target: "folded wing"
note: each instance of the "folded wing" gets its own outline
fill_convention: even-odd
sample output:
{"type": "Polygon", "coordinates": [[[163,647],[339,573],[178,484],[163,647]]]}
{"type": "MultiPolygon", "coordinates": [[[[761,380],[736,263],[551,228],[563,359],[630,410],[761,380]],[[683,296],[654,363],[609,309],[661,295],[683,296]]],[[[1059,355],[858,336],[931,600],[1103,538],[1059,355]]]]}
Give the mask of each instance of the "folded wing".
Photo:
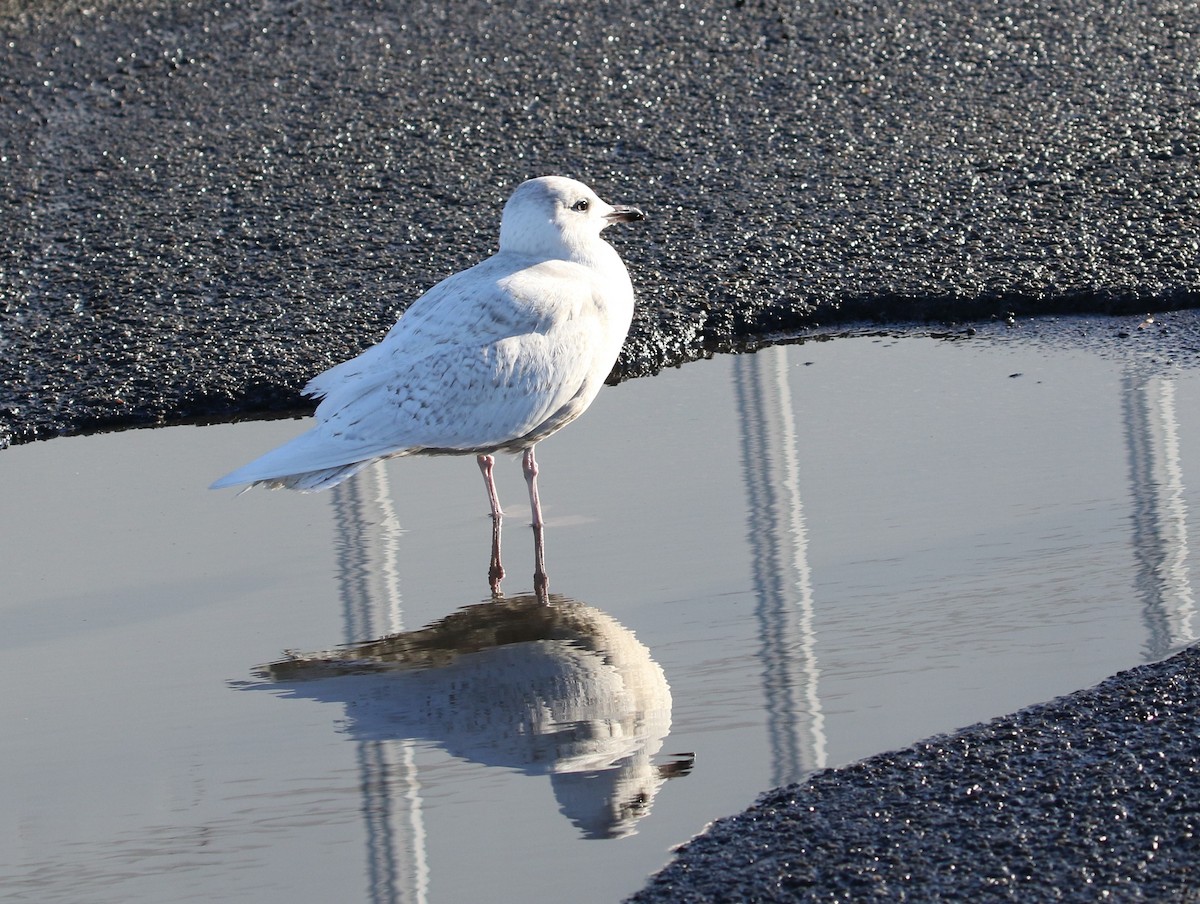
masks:
{"type": "Polygon", "coordinates": [[[412,305],[384,339],[355,358],[322,373],[305,386],[305,393],[322,398],[313,429],[212,484],[215,488],[254,482],[314,490],[343,480],[372,459],[426,451],[467,453],[521,448],[566,424],[588,406],[613,363],[597,362],[595,331],[604,328],[602,296],[586,269],[559,261],[512,261],[499,254],[476,267],[448,278],[412,305]]]}

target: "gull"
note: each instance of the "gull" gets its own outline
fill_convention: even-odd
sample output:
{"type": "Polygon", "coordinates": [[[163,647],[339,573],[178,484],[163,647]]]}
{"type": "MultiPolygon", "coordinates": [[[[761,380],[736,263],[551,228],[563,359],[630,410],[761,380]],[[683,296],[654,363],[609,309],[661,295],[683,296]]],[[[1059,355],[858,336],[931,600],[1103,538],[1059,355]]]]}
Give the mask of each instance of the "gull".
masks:
{"type": "Polygon", "coordinates": [[[503,573],[499,558],[499,531],[502,513],[493,478],[495,452],[521,452],[536,538],[535,581],[544,592],[546,583],[535,445],[585,412],[615,364],[632,320],[634,297],[630,277],[616,250],[600,235],[608,225],[645,219],[637,207],[609,205],[583,183],[560,176],[545,176],[520,183],[502,210],[498,252],[475,266],[444,279],[411,304],[380,343],[311,379],[302,392],[321,399],[310,430],[211,484],[213,489],[241,485],[316,491],[336,485],[376,460],[418,454],[475,454],[483,476],[493,520],[493,549],[489,578],[496,593],[503,573]]]}

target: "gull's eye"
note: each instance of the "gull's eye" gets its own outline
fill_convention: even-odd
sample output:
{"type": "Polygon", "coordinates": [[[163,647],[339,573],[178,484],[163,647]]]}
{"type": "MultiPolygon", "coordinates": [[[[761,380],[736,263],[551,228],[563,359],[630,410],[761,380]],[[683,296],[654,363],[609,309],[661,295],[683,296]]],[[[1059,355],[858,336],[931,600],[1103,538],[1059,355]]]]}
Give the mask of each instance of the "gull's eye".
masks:
{"type": "Polygon", "coordinates": [[[571,210],[579,212],[585,212],[589,209],[590,205],[589,201],[586,199],[581,199],[571,206],[571,210]]]}

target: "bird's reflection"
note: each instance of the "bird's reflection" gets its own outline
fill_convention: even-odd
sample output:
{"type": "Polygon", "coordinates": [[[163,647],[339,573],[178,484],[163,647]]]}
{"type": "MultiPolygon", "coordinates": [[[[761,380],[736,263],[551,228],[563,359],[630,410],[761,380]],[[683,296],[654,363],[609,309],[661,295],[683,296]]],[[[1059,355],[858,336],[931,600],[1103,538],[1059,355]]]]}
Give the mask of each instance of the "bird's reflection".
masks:
{"type": "Polygon", "coordinates": [[[549,774],[560,809],[588,838],[611,838],[631,834],[665,781],[690,771],[692,755],[657,757],[671,726],[671,696],[663,671],[633,633],[600,609],[556,595],[528,594],[468,606],[424,628],[311,655],[296,655],[263,668],[263,676],[288,687],[290,695],[347,704],[345,731],[357,740],[420,738],[433,741],[453,755],[483,764],[515,768],[532,775],[549,774]]]}

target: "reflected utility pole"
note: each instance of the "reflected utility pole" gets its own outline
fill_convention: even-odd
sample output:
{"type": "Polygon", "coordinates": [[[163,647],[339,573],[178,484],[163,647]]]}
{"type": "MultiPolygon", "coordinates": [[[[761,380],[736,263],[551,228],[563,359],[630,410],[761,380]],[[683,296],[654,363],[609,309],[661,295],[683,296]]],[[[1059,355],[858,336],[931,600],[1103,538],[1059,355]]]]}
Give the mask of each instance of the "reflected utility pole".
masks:
{"type": "Polygon", "coordinates": [[[771,756],[771,781],[776,786],[797,780],[826,764],[826,741],[819,689],[820,671],[816,653],[815,608],[800,487],[798,442],[788,376],[786,347],[777,346],[734,357],[734,379],[742,445],[742,469],[746,485],[749,543],[752,553],[771,756]]]}
{"type": "MultiPolygon", "coordinates": [[[[401,528],[393,507],[385,465],[379,460],[352,479],[337,485],[331,490],[337,540],[337,574],[343,611],[346,643],[364,641],[403,630],[402,603],[396,559],[401,528]]],[[[376,904],[425,904],[428,897],[429,871],[420,784],[413,741],[358,740],[357,757],[362,798],[361,810],[367,832],[368,899],[376,904]]]]}
{"type": "Polygon", "coordinates": [[[1164,376],[1142,377],[1130,368],[1122,381],[1125,435],[1128,449],[1133,510],[1133,552],[1138,568],[1134,584],[1143,603],[1143,614],[1148,630],[1147,654],[1150,659],[1158,659],[1197,639],[1196,602],[1190,579],[1188,531],[1188,514],[1183,477],[1174,381],[1164,376]]]}

